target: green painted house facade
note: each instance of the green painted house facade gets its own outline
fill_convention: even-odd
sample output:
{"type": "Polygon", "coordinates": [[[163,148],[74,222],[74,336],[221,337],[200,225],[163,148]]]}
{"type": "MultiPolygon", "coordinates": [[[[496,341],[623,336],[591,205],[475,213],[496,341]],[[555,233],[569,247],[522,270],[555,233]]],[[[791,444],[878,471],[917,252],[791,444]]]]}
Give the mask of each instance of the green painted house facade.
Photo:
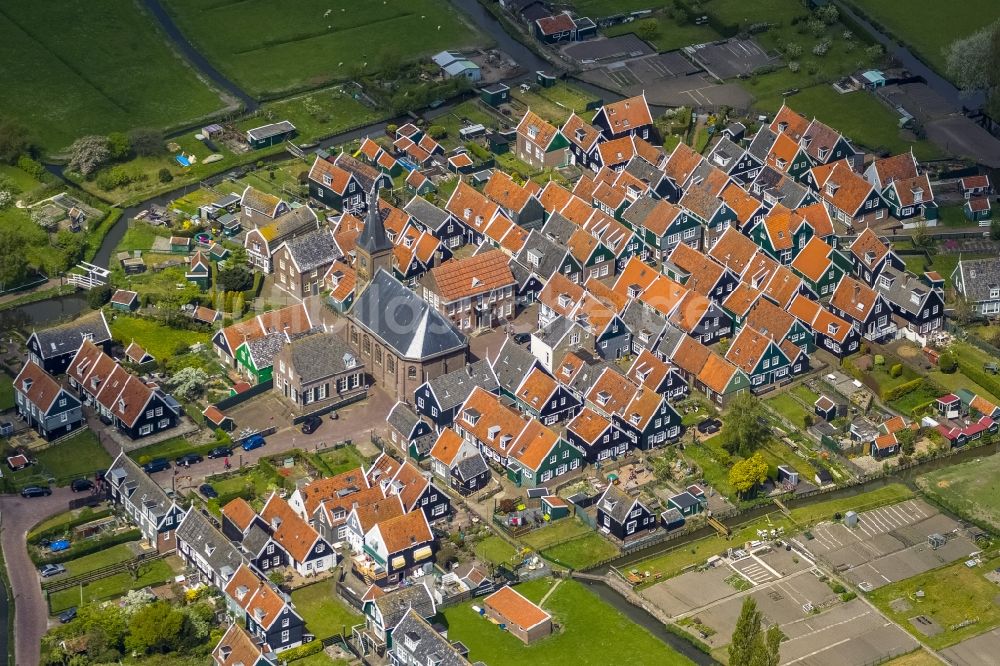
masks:
{"type": "Polygon", "coordinates": [[[269,381],[273,378],[272,372],[273,368],[271,357],[265,360],[258,344],[262,340],[254,340],[238,345],[235,354],[235,362],[237,370],[248,378],[249,382],[254,385],[269,381]]]}
{"type": "Polygon", "coordinates": [[[578,469],[584,465],[585,459],[584,453],[560,436],[535,470],[517,459],[509,458],[507,465],[507,478],[519,487],[525,486],[533,487],[578,469]]]}

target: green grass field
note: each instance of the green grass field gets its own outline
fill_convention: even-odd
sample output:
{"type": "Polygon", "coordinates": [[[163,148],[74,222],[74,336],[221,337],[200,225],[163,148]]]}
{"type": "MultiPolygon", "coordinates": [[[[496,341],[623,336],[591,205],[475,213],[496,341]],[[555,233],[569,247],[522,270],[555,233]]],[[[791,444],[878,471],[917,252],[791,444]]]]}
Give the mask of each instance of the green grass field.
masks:
{"type": "Polygon", "coordinates": [[[101,551],[67,562],[65,566],[69,576],[75,576],[90,572],[104,567],[133,559],[135,556],[127,544],[119,544],[101,551]]]}
{"type": "MultiPolygon", "coordinates": [[[[449,640],[461,640],[468,648],[470,661],[486,660],[492,666],[518,666],[532,664],[583,666],[613,664],[629,664],[633,666],[678,666],[692,663],[595,595],[575,580],[563,580],[542,606],[561,627],[560,631],[529,646],[473,611],[470,604],[453,605],[442,612],[449,629],[449,640]],[[595,640],[595,637],[608,637],[608,640],[595,640]]],[[[516,590],[537,603],[553,584],[551,579],[538,579],[518,586],[516,590]]]]}
{"type": "Polygon", "coordinates": [[[513,546],[499,536],[491,535],[476,543],[474,547],[476,557],[496,565],[505,564],[511,564],[516,555],[516,552],[513,546]]]}
{"type": "Polygon", "coordinates": [[[993,0],[971,0],[962,4],[960,12],[953,7],[935,0],[850,0],[850,4],[854,5],[875,22],[882,25],[889,33],[909,46],[922,59],[942,74],[946,73],[945,58],[943,52],[955,39],[966,37],[992,22],[1000,18],[1000,4],[993,0]]]}
{"type": "Polygon", "coordinates": [[[60,443],[37,452],[36,456],[40,467],[56,478],[59,485],[68,485],[72,480],[89,474],[99,469],[106,469],[113,460],[100,443],[93,431],[86,429],[60,443]]]}
{"type": "Polygon", "coordinates": [[[982,633],[1000,625],[1000,606],[996,604],[997,586],[983,575],[998,566],[1000,559],[995,559],[979,567],[969,568],[961,561],[878,589],[868,595],[870,600],[884,613],[916,637],[935,649],[941,649],[982,633]],[[942,632],[932,636],[925,636],[915,628],[909,619],[919,615],[930,617],[941,626],[942,632]],[[910,610],[895,610],[891,605],[894,600],[904,600],[910,605],[910,610]],[[921,589],[925,596],[918,600],[915,593],[921,589]],[[970,620],[971,624],[958,628],[951,628],[970,620]]]}
{"type": "Polygon", "coordinates": [[[184,31],[218,68],[254,94],[263,95],[289,90],[319,87],[328,83],[382,70],[389,61],[407,60],[431,55],[442,50],[482,44],[484,39],[468,27],[445,0],[389,0],[359,3],[348,0],[303,0],[293,3],[276,3],[269,0],[250,0],[220,3],[216,0],[168,0],[165,5],[184,31]]]}
{"type": "Polygon", "coordinates": [[[614,557],[619,554],[619,549],[609,541],[593,531],[589,531],[581,536],[546,549],[541,553],[545,558],[562,566],[578,570],[584,570],[592,567],[601,562],[614,557]]]}
{"type": "Polygon", "coordinates": [[[590,527],[571,515],[571,516],[557,521],[540,529],[535,530],[521,537],[521,541],[530,547],[539,550],[545,549],[551,545],[577,537],[592,531],[590,527]]]}
{"type": "Polygon", "coordinates": [[[36,267],[49,275],[54,275],[65,268],[63,253],[50,244],[50,238],[46,231],[31,219],[27,211],[12,207],[5,210],[0,210],[0,233],[8,233],[19,232],[25,240],[24,252],[30,266],[36,267]]]}
{"type": "Polygon", "coordinates": [[[320,640],[343,633],[349,636],[351,632],[351,627],[364,621],[364,617],[350,608],[336,594],[332,579],[297,589],[292,594],[292,600],[297,610],[306,622],[309,632],[315,635],[320,640]]]}
{"type": "Polygon", "coordinates": [[[646,0],[572,0],[572,4],[580,15],[595,19],[633,11],[648,9],[655,7],[657,3],[646,0]]]}
{"type": "MultiPolygon", "coordinates": [[[[85,585],[81,588],[77,586],[51,594],[49,598],[50,613],[56,614],[66,609],[93,600],[102,600],[120,597],[128,591],[162,583],[171,579],[175,572],[165,560],[155,560],[144,564],[140,567],[138,579],[134,579],[130,573],[126,572],[116,574],[85,585]]],[[[71,563],[67,563],[68,569],[71,563]]]]}
{"type": "Polygon", "coordinates": [[[793,424],[798,427],[802,425],[805,417],[812,414],[812,410],[809,410],[792,395],[787,392],[772,397],[765,400],[765,403],[776,412],[787,419],[793,424]]]}
{"type": "Polygon", "coordinates": [[[189,346],[198,343],[208,343],[210,339],[210,334],[205,332],[171,328],[155,320],[123,315],[118,315],[112,320],[109,316],[109,325],[114,339],[126,346],[133,340],[158,359],[164,359],[175,354],[177,349],[182,345],[189,346]]]}
{"type": "Polygon", "coordinates": [[[150,18],[129,0],[37,2],[13,0],[0,6],[0,60],[5,64],[0,70],[0,114],[21,121],[46,151],[57,152],[81,135],[100,134],[143,126],[168,127],[194,121],[223,108],[223,103],[168,46],[150,18]]]}
{"type": "Polygon", "coordinates": [[[354,445],[324,451],[317,455],[330,467],[333,476],[366,464],[367,462],[354,445]]]}
{"type": "Polygon", "coordinates": [[[972,461],[954,465],[928,473],[919,477],[917,483],[922,491],[952,510],[979,522],[988,524],[1000,531],[1000,456],[993,455],[972,461]]]}
{"type": "MultiPolygon", "coordinates": [[[[262,112],[272,114],[271,117],[290,120],[297,127],[298,133],[295,141],[301,144],[340,132],[357,125],[375,122],[387,116],[387,112],[370,108],[349,95],[334,88],[328,88],[289,99],[262,105],[262,112]]],[[[237,125],[242,129],[251,129],[267,122],[263,118],[255,117],[242,121],[237,125]]]]}
{"type": "MultiPolygon", "coordinates": [[[[713,41],[719,38],[718,33],[708,25],[680,24],[668,16],[660,14],[641,21],[656,21],[657,30],[653,37],[648,40],[657,50],[662,52],[680,49],[688,45],[699,44],[713,41]]],[[[636,32],[638,22],[620,24],[607,28],[602,32],[610,37],[636,32]]]]}

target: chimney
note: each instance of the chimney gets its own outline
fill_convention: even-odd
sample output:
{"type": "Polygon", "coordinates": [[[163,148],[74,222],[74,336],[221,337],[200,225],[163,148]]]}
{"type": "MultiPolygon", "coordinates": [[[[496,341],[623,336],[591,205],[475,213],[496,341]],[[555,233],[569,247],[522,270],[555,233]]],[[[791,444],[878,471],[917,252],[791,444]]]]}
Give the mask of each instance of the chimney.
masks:
{"type": "Polygon", "coordinates": [[[861,289],[859,284],[856,283],[854,286],[853,299],[855,303],[859,300],[860,296],[861,289]]]}

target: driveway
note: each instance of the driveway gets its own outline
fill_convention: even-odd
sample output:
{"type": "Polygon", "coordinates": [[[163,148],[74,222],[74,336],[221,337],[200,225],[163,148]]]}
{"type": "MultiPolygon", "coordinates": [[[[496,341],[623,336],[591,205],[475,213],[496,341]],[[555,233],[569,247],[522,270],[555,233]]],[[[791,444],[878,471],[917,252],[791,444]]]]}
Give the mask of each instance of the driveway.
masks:
{"type": "Polygon", "coordinates": [[[28,555],[26,544],[26,536],[29,529],[46,518],[68,510],[68,502],[75,496],[68,488],[54,488],[51,496],[40,498],[22,498],[18,495],[5,495],[0,498],[0,540],[14,597],[14,636],[7,639],[14,641],[16,664],[37,664],[40,660],[40,642],[49,625],[47,606],[43,597],[36,567],[28,555]]]}

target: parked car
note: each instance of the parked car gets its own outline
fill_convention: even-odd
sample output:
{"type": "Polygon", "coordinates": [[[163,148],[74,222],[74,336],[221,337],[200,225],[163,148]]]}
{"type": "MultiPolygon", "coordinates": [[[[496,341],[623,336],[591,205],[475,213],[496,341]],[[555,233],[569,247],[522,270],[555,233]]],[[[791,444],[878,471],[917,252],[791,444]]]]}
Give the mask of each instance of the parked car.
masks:
{"type": "Polygon", "coordinates": [[[265,440],[263,436],[259,434],[254,434],[244,440],[242,444],[243,451],[249,451],[264,446],[265,440]]]}
{"type": "Polygon", "coordinates": [[[226,446],[221,446],[214,448],[208,452],[207,457],[211,459],[220,458],[231,457],[233,453],[232,447],[226,446]]]}
{"type": "Polygon", "coordinates": [[[58,615],[59,621],[64,624],[68,623],[77,617],[77,607],[71,607],[58,615]]]}
{"type": "Polygon", "coordinates": [[[697,430],[702,434],[713,434],[717,432],[721,429],[722,424],[720,420],[715,418],[708,418],[697,424],[697,430]]]}
{"type": "Polygon", "coordinates": [[[47,564],[39,569],[41,577],[46,578],[67,572],[65,568],[62,564],[47,564]]]}
{"type": "Polygon", "coordinates": [[[84,478],[76,479],[71,483],[71,490],[74,492],[80,492],[92,490],[94,486],[94,482],[88,479],[84,478]]]}
{"type": "Polygon", "coordinates": [[[213,499],[218,497],[218,493],[211,484],[206,483],[199,486],[199,492],[207,499],[213,499]]]}
{"type": "Polygon", "coordinates": [[[301,432],[308,435],[314,433],[322,424],[322,419],[317,416],[308,416],[303,422],[301,428],[301,432]]]}
{"type": "Polygon", "coordinates": [[[26,498],[48,496],[52,494],[52,492],[50,488],[46,486],[27,486],[21,490],[21,497],[26,498]]]}
{"type": "Polygon", "coordinates": [[[170,462],[164,458],[154,458],[143,466],[143,470],[148,474],[159,472],[170,468],[170,462]]]}
{"type": "Polygon", "coordinates": [[[531,337],[530,333],[523,333],[515,333],[513,336],[513,340],[516,344],[521,345],[528,343],[530,341],[531,337]]]}
{"type": "Polygon", "coordinates": [[[198,454],[190,453],[177,457],[175,460],[175,464],[179,466],[183,466],[187,467],[193,464],[199,463],[203,461],[203,457],[198,454]]]}

